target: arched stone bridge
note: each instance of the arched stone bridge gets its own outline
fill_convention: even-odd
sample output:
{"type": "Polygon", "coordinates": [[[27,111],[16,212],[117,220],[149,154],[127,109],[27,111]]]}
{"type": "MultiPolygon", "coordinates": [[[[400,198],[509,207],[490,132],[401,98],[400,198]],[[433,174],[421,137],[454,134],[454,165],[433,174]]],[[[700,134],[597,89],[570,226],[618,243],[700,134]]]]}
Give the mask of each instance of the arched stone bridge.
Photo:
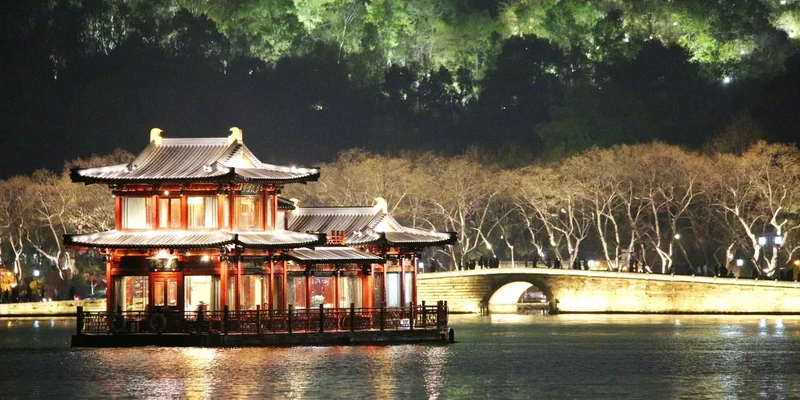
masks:
{"type": "Polygon", "coordinates": [[[446,300],[451,312],[480,312],[482,304],[488,305],[490,313],[516,313],[516,304],[522,293],[532,286],[539,288],[551,301],[556,300],[559,312],[623,312],[646,313],[800,313],[800,285],[796,282],[783,282],[764,280],[626,273],[535,268],[502,268],[418,274],[418,300],[433,303],[438,300],[446,300]]]}

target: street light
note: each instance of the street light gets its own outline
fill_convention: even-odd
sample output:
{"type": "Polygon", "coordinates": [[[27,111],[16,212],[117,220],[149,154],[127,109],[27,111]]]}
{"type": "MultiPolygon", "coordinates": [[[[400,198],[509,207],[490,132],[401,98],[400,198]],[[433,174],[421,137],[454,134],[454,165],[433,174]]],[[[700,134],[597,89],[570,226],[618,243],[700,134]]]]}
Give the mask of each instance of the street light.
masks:
{"type": "Polygon", "coordinates": [[[33,276],[35,277],[39,277],[40,275],[40,271],[38,269],[34,269],[33,272],[33,276]]]}
{"type": "Polygon", "coordinates": [[[681,236],[679,233],[677,233],[674,235],[674,239],[679,240],[680,240],[681,236]]]}
{"type": "Polygon", "coordinates": [[[767,237],[765,236],[760,236],[757,241],[760,246],[765,246],[767,243],[767,237]]]}
{"type": "Polygon", "coordinates": [[[736,266],[740,267],[744,265],[744,260],[742,259],[737,259],[736,262],[736,266]]]}

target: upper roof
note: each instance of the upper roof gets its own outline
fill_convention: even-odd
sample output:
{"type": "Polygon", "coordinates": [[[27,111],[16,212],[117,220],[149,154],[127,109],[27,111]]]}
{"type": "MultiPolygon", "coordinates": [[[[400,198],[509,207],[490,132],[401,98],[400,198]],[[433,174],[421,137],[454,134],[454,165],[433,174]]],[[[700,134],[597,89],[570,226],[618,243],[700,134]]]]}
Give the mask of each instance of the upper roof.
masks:
{"type": "Polygon", "coordinates": [[[304,168],[281,166],[263,163],[242,142],[242,131],[234,126],[231,136],[220,138],[162,138],[160,128],[151,130],[150,143],[131,163],[84,169],[73,169],[70,176],[74,182],[95,183],[141,183],[164,182],[221,182],[232,181],[266,183],[285,183],[315,181],[319,178],[320,171],[316,168],[304,168]]]}
{"type": "Polygon", "coordinates": [[[289,214],[288,225],[289,230],[300,232],[312,232],[329,233],[337,231],[344,232],[346,245],[386,244],[392,246],[402,246],[419,247],[452,244],[457,240],[454,232],[445,232],[429,231],[403,226],[388,213],[385,200],[378,198],[374,207],[298,207],[289,214]]]}

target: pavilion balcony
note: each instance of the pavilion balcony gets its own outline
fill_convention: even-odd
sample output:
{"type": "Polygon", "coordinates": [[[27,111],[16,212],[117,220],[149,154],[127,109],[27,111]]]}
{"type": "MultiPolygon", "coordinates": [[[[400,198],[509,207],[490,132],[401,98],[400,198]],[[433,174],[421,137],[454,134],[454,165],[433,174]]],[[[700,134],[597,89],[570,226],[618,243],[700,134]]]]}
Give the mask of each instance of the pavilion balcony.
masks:
{"type": "Polygon", "coordinates": [[[185,334],[190,335],[255,335],[383,331],[445,330],[448,324],[448,310],[445,302],[439,302],[435,305],[426,305],[422,305],[394,308],[356,308],[351,304],[351,308],[327,308],[323,307],[303,309],[292,308],[279,310],[266,309],[231,311],[227,309],[220,311],[202,311],[182,312],[174,310],[144,311],[88,312],[79,307],[77,315],[77,335],[185,334]]]}

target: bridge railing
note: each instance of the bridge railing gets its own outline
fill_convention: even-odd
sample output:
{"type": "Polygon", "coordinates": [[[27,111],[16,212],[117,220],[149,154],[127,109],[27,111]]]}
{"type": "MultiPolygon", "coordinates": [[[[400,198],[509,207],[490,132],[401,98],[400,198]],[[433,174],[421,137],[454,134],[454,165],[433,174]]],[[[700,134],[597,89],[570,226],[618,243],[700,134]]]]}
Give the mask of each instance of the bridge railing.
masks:
{"type": "Polygon", "coordinates": [[[82,307],[77,307],[77,335],[90,334],[130,334],[153,333],[218,334],[249,334],[296,333],[381,330],[446,329],[448,321],[448,311],[446,302],[439,301],[436,305],[426,305],[424,301],[419,305],[410,304],[406,307],[395,307],[357,308],[353,304],[348,308],[295,308],[290,305],[288,309],[229,310],[226,306],[224,310],[210,311],[184,311],[168,310],[134,311],[97,312],[83,311],[82,307]]]}

